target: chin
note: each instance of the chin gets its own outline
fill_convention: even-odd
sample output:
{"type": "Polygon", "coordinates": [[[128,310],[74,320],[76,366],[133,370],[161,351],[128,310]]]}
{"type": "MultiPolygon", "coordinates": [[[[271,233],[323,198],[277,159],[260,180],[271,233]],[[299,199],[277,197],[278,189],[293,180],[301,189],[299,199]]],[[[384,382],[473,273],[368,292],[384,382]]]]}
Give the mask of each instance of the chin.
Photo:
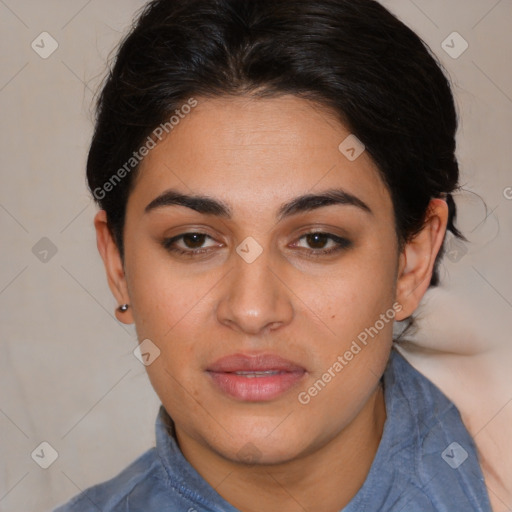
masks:
{"type": "Polygon", "coordinates": [[[307,445],[303,436],[298,439],[294,437],[298,434],[295,428],[292,433],[283,429],[279,434],[275,431],[276,427],[279,423],[274,421],[269,428],[261,429],[259,433],[248,434],[247,431],[239,430],[239,434],[234,434],[235,429],[231,430],[226,428],[233,436],[225,435],[222,436],[222,442],[217,436],[211,444],[212,448],[222,456],[236,463],[244,463],[250,465],[274,465],[284,463],[299,457],[307,449],[307,445]]]}

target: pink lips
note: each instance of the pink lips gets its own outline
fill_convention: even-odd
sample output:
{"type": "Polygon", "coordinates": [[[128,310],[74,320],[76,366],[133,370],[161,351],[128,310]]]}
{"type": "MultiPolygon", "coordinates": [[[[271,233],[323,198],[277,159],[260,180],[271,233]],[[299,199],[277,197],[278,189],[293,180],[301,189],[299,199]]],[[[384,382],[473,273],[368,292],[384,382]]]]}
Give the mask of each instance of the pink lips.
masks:
{"type": "Polygon", "coordinates": [[[211,377],[216,386],[223,392],[233,398],[244,401],[264,401],[271,400],[285,393],[302,379],[306,372],[304,368],[273,354],[264,354],[253,356],[241,354],[235,354],[220,359],[207,368],[207,372],[211,377]]]}

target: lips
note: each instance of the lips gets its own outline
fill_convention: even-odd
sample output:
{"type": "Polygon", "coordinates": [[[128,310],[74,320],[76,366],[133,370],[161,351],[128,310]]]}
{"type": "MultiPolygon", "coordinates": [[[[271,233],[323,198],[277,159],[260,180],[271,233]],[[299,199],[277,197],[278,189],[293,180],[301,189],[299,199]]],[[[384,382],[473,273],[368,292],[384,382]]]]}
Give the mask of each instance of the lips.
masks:
{"type": "Polygon", "coordinates": [[[289,371],[291,372],[300,370],[305,372],[304,368],[292,362],[272,354],[262,354],[250,356],[242,354],[235,354],[220,359],[208,367],[207,371],[231,373],[238,372],[278,371],[284,372],[289,371]]]}
{"type": "Polygon", "coordinates": [[[273,354],[263,354],[250,356],[242,354],[235,354],[220,359],[208,367],[206,371],[217,390],[230,397],[242,401],[266,401],[275,399],[287,392],[301,381],[306,373],[304,368],[290,361],[273,354]]]}

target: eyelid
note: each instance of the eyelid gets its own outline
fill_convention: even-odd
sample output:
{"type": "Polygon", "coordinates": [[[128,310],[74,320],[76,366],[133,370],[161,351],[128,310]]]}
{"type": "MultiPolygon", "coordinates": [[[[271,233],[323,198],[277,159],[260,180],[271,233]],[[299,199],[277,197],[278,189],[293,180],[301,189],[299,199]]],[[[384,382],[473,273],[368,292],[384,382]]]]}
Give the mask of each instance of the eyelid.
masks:
{"type": "MultiPolygon", "coordinates": [[[[187,235],[201,235],[211,240],[216,241],[214,237],[207,233],[201,231],[195,230],[188,230],[177,235],[170,237],[166,237],[162,242],[165,248],[170,250],[169,247],[174,243],[178,241],[183,239],[187,235]]],[[[188,252],[192,253],[195,249],[186,249],[178,248],[183,250],[184,252],[188,252]]],[[[215,246],[209,246],[211,247],[196,249],[195,251],[199,252],[205,249],[208,249],[215,246]]]]}
{"type": "MultiPolygon", "coordinates": [[[[319,228],[311,228],[295,237],[296,242],[291,248],[298,247],[305,255],[312,257],[319,257],[326,256],[337,253],[352,246],[352,242],[347,238],[319,228]],[[299,247],[296,246],[303,239],[310,235],[324,235],[329,240],[337,245],[328,249],[319,249],[299,247]]],[[[193,228],[189,230],[169,238],[163,239],[162,244],[167,251],[183,255],[188,257],[192,257],[203,254],[211,253],[215,246],[211,246],[194,249],[189,249],[173,246],[177,241],[181,240],[187,235],[201,235],[216,242],[215,238],[206,233],[193,228]]],[[[222,242],[220,245],[223,246],[222,242]]]]}
{"type": "MultiPolygon", "coordinates": [[[[307,236],[312,235],[324,235],[328,240],[336,242],[336,243],[347,242],[345,238],[326,231],[310,231],[301,235],[297,238],[297,242],[299,242],[307,237],[307,236]]],[[[318,249],[319,252],[323,249],[318,249]]]]}

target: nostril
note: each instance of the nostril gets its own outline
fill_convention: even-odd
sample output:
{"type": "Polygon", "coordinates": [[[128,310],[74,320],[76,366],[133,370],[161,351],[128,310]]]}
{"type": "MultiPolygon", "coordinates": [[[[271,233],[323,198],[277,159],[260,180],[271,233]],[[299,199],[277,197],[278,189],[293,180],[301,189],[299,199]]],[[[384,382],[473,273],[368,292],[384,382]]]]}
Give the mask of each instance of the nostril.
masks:
{"type": "Polygon", "coordinates": [[[281,324],[281,322],[273,322],[268,326],[268,330],[272,331],[273,330],[277,329],[281,324]]]}

